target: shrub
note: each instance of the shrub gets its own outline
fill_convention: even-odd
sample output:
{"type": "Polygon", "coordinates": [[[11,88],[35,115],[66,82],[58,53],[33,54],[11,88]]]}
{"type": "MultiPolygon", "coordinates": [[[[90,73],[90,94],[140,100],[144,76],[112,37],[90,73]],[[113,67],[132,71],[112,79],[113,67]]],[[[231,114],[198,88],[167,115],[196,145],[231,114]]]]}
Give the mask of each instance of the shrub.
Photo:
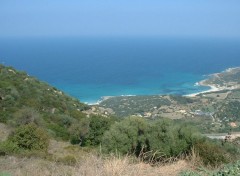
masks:
{"type": "Polygon", "coordinates": [[[178,125],[174,124],[171,120],[167,119],[163,119],[156,121],[150,122],[142,118],[136,117],[130,117],[122,121],[111,126],[110,130],[105,133],[102,141],[103,151],[109,152],[113,152],[117,151],[123,154],[134,154],[137,156],[143,157],[144,160],[157,161],[163,160],[170,157],[176,157],[182,154],[188,153],[195,142],[202,138],[198,134],[193,128],[183,125],[178,125]]]}
{"type": "Polygon", "coordinates": [[[12,142],[8,140],[7,141],[1,142],[0,145],[0,156],[3,155],[17,153],[19,152],[19,147],[16,145],[17,144],[12,142]]]}
{"type": "Polygon", "coordinates": [[[71,135],[70,138],[71,143],[74,144],[79,144],[80,146],[84,144],[84,140],[89,131],[89,120],[87,119],[82,119],[77,123],[72,124],[68,130],[69,130],[69,134],[71,135]]]}
{"type": "Polygon", "coordinates": [[[102,141],[103,149],[108,152],[113,152],[117,151],[123,154],[132,153],[139,155],[141,150],[143,149],[147,149],[148,144],[147,141],[147,124],[145,120],[141,118],[134,117],[130,117],[120,122],[114,124],[110,129],[110,130],[105,133],[102,141]]]}
{"type": "Polygon", "coordinates": [[[25,107],[21,109],[14,114],[14,118],[16,119],[16,124],[17,126],[24,125],[32,123],[39,124],[40,120],[40,114],[33,109],[28,107],[25,107]]]}
{"type": "Polygon", "coordinates": [[[224,163],[227,163],[228,161],[228,160],[226,156],[226,152],[219,146],[209,141],[205,141],[203,142],[199,142],[194,145],[194,147],[196,151],[199,155],[203,163],[203,164],[212,166],[214,167],[224,163]]]}
{"type": "Polygon", "coordinates": [[[17,145],[19,149],[28,150],[43,150],[43,151],[47,150],[49,143],[49,138],[46,132],[40,128],[39,128],[34,124],[28,124],[17,128],[15,132],[9,137],[9,141],[10,141],[16,145],[17,145]]]}
{"type": "Polygon", "coordinates": [[[188,153],[195,142],[201,138],[198,134],[198,133],[194,128],[184,125],[177,125],[173,123],[173,121],[166,119],[162,119],[164,120],[159,120],[155,122],[150,126],[148,140],[149,138],[150,149],[153,151],[158,151],[159,154],[154,156],[156,160],[159,156],[164,156],[161,158],[176,157],[182,154],[188,153]]]}
{"type": "Polygon", "coordinates": [[[57,137],[62,138],[60,139],[67,141],[65,140],[69,140],[69,136],[70,136],[68,131],[69,130],[57,124],[53,123],[52,123],[48,125],[48,129],[52,131],[54,137],[57,137]]]}
{"type": "Polygon", "coordinates": [[[105,131],[109,130],[110,126],[113,122],[113,120],[112,119],[108,117],[98,116],[92,116],[90,119],[89,126],[89,130],[86,136],[84,144],[85,143],[87,145],[91,145],[95,146],[100,144],[102,139],[102,137],[105,131]]]}

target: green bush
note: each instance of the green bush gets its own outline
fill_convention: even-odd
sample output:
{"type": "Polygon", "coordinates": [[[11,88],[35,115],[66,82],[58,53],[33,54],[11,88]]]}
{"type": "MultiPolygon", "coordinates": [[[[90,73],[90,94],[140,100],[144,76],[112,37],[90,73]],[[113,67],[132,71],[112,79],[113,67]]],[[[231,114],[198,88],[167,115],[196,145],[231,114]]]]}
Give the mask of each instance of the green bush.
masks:
{"type": "Polygon", "coordinates": [[[84,145],[84,142],[85,138],[89,131],[89,119],[82,119],[77,123],[72,124],[68,130],[69,130],[70,138],[70,142],[73,144],[79,144],[80,146],[84,145]]]}
{"type": "Polygon", "coordinates": [[[104,132],[110,129],[111,124],[113,123],[113,119],[109,118],[110,117],[96,116],[92,116],[91,118],[90,116],[89,128],[88,132],[85,138],[84,144],[86,145],[90,145],[95,146],[100,144],[101,143],[104,132]]]}
{"type": "Polygon", "coordinates": [[[147,140],[147,124],[145,120],[141,118],[134,117],[130,117],[130,118],[125,119],[122,121],[114,124],[110,129],[110,130],[105,133],[102,140],[103,149],[107,152],[113,152],[117,151],[123,154],[132,153],[139,155],[141,150],[143,150],[147,149],[148,145],[147,140]]]}
{"type": "Polygon", "coordinates": [[[194,147],[196,151],[199,155],[201,159],[205,165],[209,165],[215,167],[221,165],[221,164],[229,162],[227,157],[226,155],[226,151],[219,146],[212,142],[208,141],[203,141],[205,142],[199,142],[194,145],[194,147]]]}
{"type": "Polygon", "coordinates": [[[53,136],[56,137],[61,138],[61,139],[66,141],[69,140],[70,136],[69,131],[68,133],[68,129],[66,129],[66,128],[54,123],[52,123],[48,125],[48,129],[52,131],[53,132],[53,136]]]}
{"type": "Polygon", "coordinates": [[[12,141],[6,140],[8,141],[1,142],[0,145],[0,155],[5,155],[17,153],[20,151],[19,147],[15,144],[17,143],[13,143],[12,141]]]}
{"type": "Polygon", "coordinates": [[[49,143],[49,138],[46,132],[40,128],[39,128],[34,124],[26,124],[28,125],[24,125],[17,128],[14,133],[10,136],[8,140],[16,145],[19,149],[28,150],[39,150],[46,151],[48,147],[49,143]]]}
{"type": "Polygon", "coordinates": [[[135,154],[136,156],[140,156],[147,160],[158,161],[167,158],[172,157],[176,157],[189,152],[191,148],[196,142],[202,138],[194,129],[185,125],[178,125],[174,124],[171,120],[167,119],[163,119],[151,122],[148,121],[142,118],[134,117],[130,117],[118,123],[115,123],[104,135],[102,141],[103,150],[107,152],[113,152],[117,151],[123,154],[135,154]]]}

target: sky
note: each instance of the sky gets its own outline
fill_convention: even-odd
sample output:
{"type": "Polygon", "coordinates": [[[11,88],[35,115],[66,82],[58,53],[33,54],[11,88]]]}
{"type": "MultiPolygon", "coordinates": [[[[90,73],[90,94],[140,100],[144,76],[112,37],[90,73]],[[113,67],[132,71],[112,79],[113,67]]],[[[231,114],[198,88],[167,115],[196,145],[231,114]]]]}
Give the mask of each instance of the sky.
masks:
{"type": "Polygon", "coordinates": [[[0,0],[0,37],[69,37],[88,36],[92,37],[99,36],[151,36],[155,37],[159,36],[172,37],[213,37],[236,38],[240,38],[240,0],[34,0],[0,0]]]}

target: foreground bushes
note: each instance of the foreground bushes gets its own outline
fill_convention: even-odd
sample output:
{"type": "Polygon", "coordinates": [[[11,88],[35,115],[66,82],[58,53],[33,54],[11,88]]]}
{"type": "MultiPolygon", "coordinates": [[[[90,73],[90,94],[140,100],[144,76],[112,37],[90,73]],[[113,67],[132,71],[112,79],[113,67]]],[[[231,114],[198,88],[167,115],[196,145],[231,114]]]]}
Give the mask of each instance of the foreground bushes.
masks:
{"type": "Polygon", "coordinates": [[[167,119],[150,122],[144,119],[136,117],[131,117],[113,125],[105,134],[102,141],[103,149],[107,152],[115,152],[117,151],[123,154],[134,154],[137,156],[143,156],[147,159],[155,160],[156,161],[171,157],[176,157],[182,154],[187,153],[196,142],[201,138],[197,131],[194,130],[194,129],[184,125],[177,125],[173,123],[173,121],[167,119]]]}
{"type": "Polygon", "coordinates": [[[107,153],[112,153],[129,154],[133,154],[139,157],[145,161],[157,162],[161,161],[162,162],[179,157],[179,156],[186,155],[190,154],[193,148],[203,164],[207,166],[215,167],[220,165],[226,163],[232,162],[240,156],[240,152],[238,148],[232,144],[228,143],[223,145],[220,141],[216,141],[208,139],[204,137],[194,128],[185,124],[177,124],[173,121],[168,119],[163,119],[152,121],[137,117],[131,117],[123,120],[112,125],[110,129],[104,133],[102,140],[102,146],[103,150],[107,153]]]}
{"type": "Polygon", "coordinates": [[[49,138],[46,132],[40,128],[39,128],[34,124],[29,124],[25,125],[18,127],[12,135],[10,135],[8,139],[0,144],[0,152],[3,153],[9,154],[12,153],[17,153],[23,151],[47,151],[49,143],[49,138]]]}
{"type": "Polygon", "coordinates": [[[48,136],[45,131],[33,124],[26,124],[28,125],[24,125],[16,129],[12,136],[10,136],[9,140],[16,144],[19,148],[26,150],[45,150],[47,149],[49,144],[49,140],[48,136]]]}
{"type": "Polygon", "coordinates": [[[105,131],[109,130],[110,127],[113,123],[115,119],[110,117],[106,117],[95,115],[88,118],[82,119],[77,123],[72,124],[69,129],[70,137],[70,142],[73,144],[78,144],[81,146],[96,146],[100,144],[102,140],[102,137],[105,132],[105,131]]]}

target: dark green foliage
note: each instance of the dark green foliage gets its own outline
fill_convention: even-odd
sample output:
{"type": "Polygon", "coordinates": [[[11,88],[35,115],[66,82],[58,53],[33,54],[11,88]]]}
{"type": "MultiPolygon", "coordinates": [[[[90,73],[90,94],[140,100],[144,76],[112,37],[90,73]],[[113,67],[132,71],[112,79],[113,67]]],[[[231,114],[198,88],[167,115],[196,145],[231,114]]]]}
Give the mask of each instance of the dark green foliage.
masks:
{"type": "Polygon", "coordinates": [[[117,151],[123,154],[132,153],[139,155],[141,150],[144,150],[148,148],[147,135],[147,124],[145,120],[140,118],[134,117],[130,117],[120,122],[116,123],[111,127],[109,131],[106,132],[102,140],[102,142],[104,149],[108,152],[113,152],[117,151]]]}
{"type": "Polygon", "coordinates": [[[111,125],[114,121],[112,118],[108,117],[96,116],[92,116],[90,119],[89,126],[89,130],[84,143],[87,145],[90,145],[95,146],[100,144],[102,140],[102,137],[105,131],[109,130],[109,129],[111,125]]]}
{"type": "Polygon", "coordinates": [[[151,125],[150,131],[149,134],[149,141],[152,150],[154,151],[158,151],[162,154],[160,155],[165,155],[166,157],[177,156],[181,154],[186,153],[190,150],[194,143],[200,138],[197,131],[191,127],[184,125],[178,125],[174,124],[171,120],[159,120],[151,125]]]}
{"type": "Polygon", "coordinates": [[[180,104],[187,104],[195,102],[193,101],[195,100],[179,95],[170,95],[170,98],[175,101],[179,103],[180,104]]]}
{"type": "Polygon", "coordinates": [[[69,132],[67,131],[69,130],[63,127],[58,125],[59,124],[52,123],[48,125],[48,129],[52,131],[50,132],[53,132],[53,137],[58,138],[59,138],[66,141],[69,140],[70,136],[69,132]]]}
{"type": "Polygon", "coordinates": [[[117,151],[123,154],[132,153],[138,156],[142,155],[144,153],[148,153],[147,159],[151,158],[153,160],[159,160],[170,157],[175,157],[188,152],[196,141],[197,141],[201,138],[196,131],[192,128],[182,125],[182,126],[174,124],[173,121],[164,119],[156,121],[150,122],[142,118],[134,117],[130,117],[118,123],[115,123],[105,134],[102,141],[103,147],[105,151],[109,152],[113,152],[117,151]]]}
{"type": "Polygon", "coordinates": [[[39,128],[34,124],[26,124],[28,125],[24,125],[17,128],[14,133],[10,136],[8,140],[13,143],[20,149],[25,150],[37,150],[46,151],[48,147],[49,143],[49,137],[45,131],[43,129],[39,128]]]}
{"type": "Polygon", "coordinates": [[[88,135],[89,129],[89,119],[83,119],[81,120],[77,123],[72,124],[69,129],[69,133],[71,136],[70,140],[72,144],[79,144],[80,146],[85,144],[84,143],[87,133],[88,135]]]}
{"type": "Polygon", "coordinates": [[[202,136],[199,133],[196,129],[183,123],[177,124],[173,121],[168,119],[163,119],[151,121],[142,118],[136,117],[131,117],[115,123],[111,126],[110,130],[106,131],[102,139],[102,143],[103,151],[109,153],[113,153],[118,152],[122,154],[133,154],[145,160],[153,162],[164,161],[172,157],[177,157],[183,154],[189,154],[193,147],[198,154],[205,165],[209,165],[214,167],[219,165],[223,163],[227,163],[236,159],[240,156],[240,152],[238,148],[232,144],[227,143],[223,145],[220,141],[213,141],[202,136]]]}
{"type": "Polygon", "coordinates": [[[71,125],[68,130],[68,131],[70,135],[70,140],[72,144],[78,144],[82,146],[95,146],[100,144],[101,143],[104,132],[105,132],[110,129],[111,123],[112,125],[115,120],[115,119],[111,117],[105,117],[97,115],[93,115],[95,116],[90,116],[89,118],[85,118],[71,124],[71,125]]]}

